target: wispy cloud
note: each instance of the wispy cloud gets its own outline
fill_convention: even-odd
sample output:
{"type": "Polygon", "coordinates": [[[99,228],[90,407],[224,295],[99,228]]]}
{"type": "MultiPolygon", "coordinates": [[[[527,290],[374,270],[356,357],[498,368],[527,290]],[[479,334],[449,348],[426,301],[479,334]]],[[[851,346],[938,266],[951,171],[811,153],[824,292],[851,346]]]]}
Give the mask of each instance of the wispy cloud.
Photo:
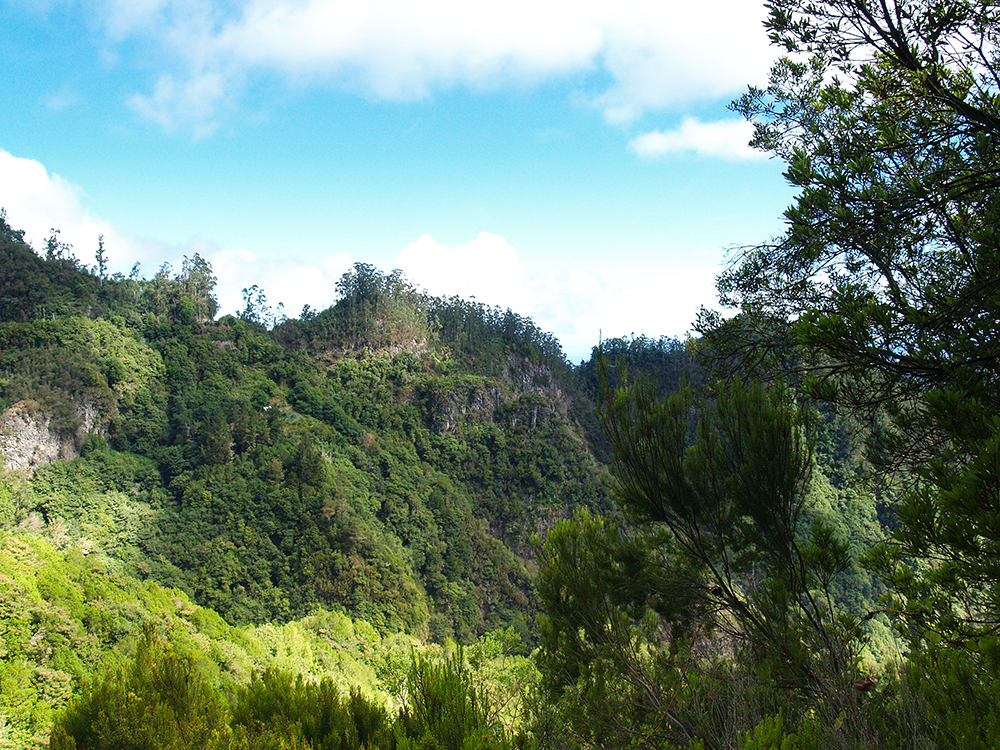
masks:
{"type": "Polygon", "coordinates": [[[182,129],[189,130],[197,140],[211,135],[220,128],[219,113],[226,96],[227,83],[226,77],[217,72],[207,72],[179,81],[168,74],[160,78],[152,94],[148,95],[135,94],[127,101],[128,106],[141,117],[157,124],[167,131],[182,129]]]}
{"type": "Polygon", "coordinates": [[[41,97],[42,103],[51,110],[60,111],[68,109],[81,103],[82,99],[80,94],[67,85],[56,91],[45,95],[41,97]]]}
{"type": "Polygon", "coordinates": [[[748,145],[753,135],[753,124],[741,119],[729,119],[703,123],[698,118],[686,117],[678,127],[672,130],[648,132],[633,139],[628,145],[631,150],[643,157],[661,157],[676,154],[690,153],[698,156],[731,160],[765,159],[768,155],[748,145]]]}
{"type": "Polygon", "coordinates": [[[413,100],[458,87],[487,90],[560,79],[579,84],[585,99],[600,107],[610,121],[628,121],[648,110],[732,94],[766,73],[771,57],[761,26],[763,3],[743,0],[713,0],[697,4],[683,2],[531,0],[474,3],[449,0],[361,0],[349,4],[338,0],[249,0],[230,2],[203,0],[104,0],[102,18],[111,44],[138,37],[163,57],[153,91],[136,93],[131,106],[141,115],[166,128],[193,127],[195,122],[212,122],[228,98],[236,98],[250,76],[280,76],[297,84],[320,84],[384,100],[413,100]]]}

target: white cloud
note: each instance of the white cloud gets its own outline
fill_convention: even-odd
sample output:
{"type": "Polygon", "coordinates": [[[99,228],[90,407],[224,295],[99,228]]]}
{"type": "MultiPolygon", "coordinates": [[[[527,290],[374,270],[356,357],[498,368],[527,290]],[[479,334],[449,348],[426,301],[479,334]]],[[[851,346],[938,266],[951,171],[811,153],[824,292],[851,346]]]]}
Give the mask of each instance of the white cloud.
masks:
{"type": "Polygon", "coordinates": [[[39,252],[53,229],[58,229],[60,242],[71,244],[75,255],[84,263],[92,263],[100,234],[105,236],[106,245],[120,244],[121,238],[108,223],[91,215],[81,204],[82,190],[56,174],[50,174],[42,164],[34,160],[16,157],[0,149],[0,206],[6,210],[8,223],[15,229],[25,230],[25,239],[39,252]]]}
{"type": "Polygon", "coordinates": [[[555,334],[571,361],[586,359],[601,337],[608,338],[636,334],[682,336],[690,330],[699,307],[712,305],[715,299],[714,280],[720,268],[721,252],[694,251],[672,255],[686,258],[685,262],[649,269],[642,273],[570,266],[553,269],[525,267],[514,248],[501,237],[483,232],[475,240],[451,249],[426,234],[405,248],[394,260],[414,284],[435,296],[460,296],[515,311],[532,319],[539,328],[555,334]]]}
{"type": "Polygon", "coordinates": [[[608,121],[630,121],[646,110],[656,110],[690,102],[729,97],[745,88],[748,83],[764,80],[774,57],[762,25],[765,14],[763,3],[752,0],[710,0],[706,2],[624,0],[616,4],[606,26],[607,35],[602,52],[602,65],[615,82],[594,100],[602,106],[608,121]]]}
{"type": "Polygon", "coordinates": [[[657,157],[682,153],[692,153],[699,156],[732,160],[749,160],[766,158],[767,154],[748,145],[753,135],[753,124],[741,119],[729,119],[705,123],[693,117],[685,117],[678,128],[666,131],[653,131],[634,138],[629,144],[629,148],[644,157],[657,157]]]}
{"type": "Polygon", "coordinates": [[[298,83],[329,83],[362,95],[391,100],[416,99],[458,86],[479,89],[531,85],[545,80],[595,76],[585,97],[602,108],[610,121],[627,121],[650,109],[732,95],[754,80],[763,79],[773,56],[761,25],[764,14],[762,1],[726,0],[650,2],[646,0],[508,0],[504,3],[449,0],[253,0],[226,3],[207,0],[104,0],[104,23],[112,43],[132,37],[144,39],[144,49],[158,49],[169,57],[153,91],[131,99],[136,112],[165,127],[189,127],[194,120],[213,122],[218,108],[239,91],[248,74],[278,74],[298,83]]]}
{"type": "Polygon", "coordinates": [[[714,286],[715,275],[720,271],[716,259],[706,257],[702,264],[674,269],[661,268],[646,274],[621,274],[612,278],[605,277],[600,291],[587,311],[575,320],[572,328],[560,339],[567,351],[586,352],[601,339],[643,334],[656,338],[662,335],[682,337],[691,330],[698,310],[702,306],[713,307],[716,297],[714,286]]]}
{"type": "Polygon", "coordinates": [[[165,75],[158,80],[154,92],[148,96],[137,94],[129,98],[127,105],[142,118],[156,123],[168,131],[184,128],[191,130],[195,138],[207,137],[219,129],[218,111],[226,97],[227,79],[217,71],[208,71],[180,83],[173,76],[165,75]]]}
{"type": "Polygon", "coordinates": [[[237,314],[244,309],[242,290],[257,284],[265,294],[268,306],[276,309],[280,302],[284,307],[284,315],[297,318],[306,304],[319,312],[335,302],[335,284],[354,262],[348,255],[340,253],[331,255],[317,261],[288,257],[262,258],[244,247],[238,250],[220,250],[207,257],[219,282],[216,292],[219,303],[220,314],[237,314]]]}
{"type": "Polygon", "coordinates": [[[518,309],[525,303],[524,273],[516,250],[502,237],[482,231],[475,239],[453,249],[438,242],[428,235],[424,235],[409,245],[395,257],[394,261],[416,287],[424,289],[433,296],[449,296],[457,294],[466,297],[474,297],[478,302],[491,306],[497,305],[518,309]]]}
{"type": "Polygon", "coordinates": [[[128,274],[135,263],[140,263],[143,275],[151,275],[165,261],[179,270],[181,259],[197,252],[208,258],[219,250],[217,245],[196,237],[181,245],[173,245],[152,238],[135,236],[118,230],[109,221],[93,215],[84,205],[85,194],[82,189],[57,174],[51,173],[38,161],[14,156],[0,148],[0,173],[4,178],[0,183],[0,207],[6,210],[8,222],[13,229],[25,231],[25,240],[41,254],[52,229],[59,230],[59,242],[70,245],[72,254],[85,266],[94,266],[99,239],[103,235],[110,271],[128,274]]]}
{"type": "MultiPolygon", "coordinates": [[[[715,297],[713,285],[722,252],[698,250],[664,253],[664,264],[644,268],[642,272],[605,266],[543,268],[522,259],[505,238],[484,231],[470,241],[452,248],[425,234],[396,254],[395,262],[416,286],[436,296],[473,296],[486,305],[512,309],[531,318],[540,329],[554,333],[573,362],[586,358],[600,337],[627,336],[633,332],[651,335],[683,335],[690,327],[699,305],[711,304],[715,297]]],[[[166,260],[178,273],[183,256],[198,253],[210,263],[219,282],[216,290],[221,314],[237,313],[243,308],[242,289],[256,284],[262,288],[272,308],[283,302],[287,316],[297,317],[305,303],[320,311],[334,302],[336,283],[354,260],[341,252],[310,258],[266,256],[247,248],[227,249],[208,239],[195,237],[178,246],[117,231],[109,222],[92,215],[83,204],[83,192],[36,161],[18,158],[0,149],[0,206],[7,209],[9,223],[16,229],[25,229],[27,238],[38,250],[53,227],[61,229],[60,240],[71,243],[82,262],[92,264],[98,235],[104,234],[113,270],[127,273],[133,262],[141,261],[147,278],[166,260]]]]}

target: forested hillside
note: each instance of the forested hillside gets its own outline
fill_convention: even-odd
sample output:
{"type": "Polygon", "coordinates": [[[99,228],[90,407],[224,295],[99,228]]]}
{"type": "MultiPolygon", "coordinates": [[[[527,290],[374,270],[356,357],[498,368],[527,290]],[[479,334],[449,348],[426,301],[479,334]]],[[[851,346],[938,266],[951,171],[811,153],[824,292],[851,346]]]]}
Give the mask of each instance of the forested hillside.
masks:
{"type": "MultiPolygon", "coordinates": [[[[377,648],[382,638],[400,632],[438,643],[503,630],[521,652],[536,643],[532,537],[580,506],[606,512],[612,507],[575,413],[593,413],[593,403],[574,403],[572,374],[556,342],[519,315],[457,300],[429,299],[399,277],[359,264],[341,280],[334,308],[275,322],[260,289],[247,290],[244,313],[217,319],[212,268],[197,255],[177,272],[164,265],[152,279],[106,277],[102,259],[88,269],[54,233],[41,256],[3,219],[0,228],[0,406],[4,411],[3,455],[12,470],[3,475],[0,510],[11,565],[52,568],[53,583],[9,575],[5,599],[11,611],[3,635],[10,656],[21,655],[26,668],[1,675],[12,737],[39,731],[90,673],[121,661],[148,622],[186,643],[190,613],[210,613],[216,628],[182,649],[214,663],[208,680],[218,688],[218,669],[235,683],[271,665],[266,657],[239,655],[260,628],[313,622],[317,612],[340,612],[365,627],[362,648],[377,648]],[[94,576],[118,580],[125,590],[90,583],[94,576]],[[216,648],[204,636],[231,641],[216,648]]],[[[317,677],[308,660],[293,670],[317,677]]],[[[396,674],[385,679],[405,679],[406,653],[396,674]]]]}
{"type": "Polygon", "coordinates": [[[767,89],[751,89],[734,106],[756,125],[755,145],[783,159],[796,194],[783,235],[738,253],[717,284],[730,314],[701,313],[698,339],[610,339],[578,368],[568,365],[556,340],[516,313],[423,294],[400,275],[359,263],[339,281],[335,305],[288,319],[268,307],[263,289],[247,288],[242,314],[218,317],[212,268],[198,255],[152,276],[109,276],[103,242],[89,268],[54,234],[37,254],[0,212],[0,443],[6,465],[0,484],[0,746],[66,748],[548,749],[993,748],[1000,746],[1000,406],[996,390],[1000,263],[997,259],[1000,22],[989,4],[768,1],[770,38],[791,55],[775,64],[767,89]]]}
{"type": "Polygon", "coordinates": [[[428,300],[400,278],[360,265],[340,281],[338,304],[328,310],[265,329],[259,291],[242,316],[214,320],[213,271],[201,258],[187,259],[178,275],[164,267],[152,280],[103,277],[79,265],[62,247],[40,259],[3,225],[2,404],[72,440],[81,458],[38,467],[17,493],[7,521],[42,524],[95,554],[111,556],[131,573],[182,589],[233,623],[257,623],[303,616],[318,606],[339,608],[386,631],[402,630],[438,640],[511,625],[530,642],[536,603],[529,578],[530,536],[578,505],[607,510],[609,502],[579,428],[572,419],[571,377],[557,344],[520,317],[455,300],[428,300]]]}
{"type": "MultiPolygon", "coordinates": [[[[381,649],[402,647],[393,633],[439,644],[453,638],[502,657],[495,644],[526,654],[537,645],[560,651],[547,625],[536,629],[539,601],[535,578],[541,553],[541,600],[553,616],[562,605],[547,598],[554,579],[571,588],[602,581],[618,564],[579,558],[566,570],[553,563],[551,548],[573,525],[603,516],[623,519],[600,472],[615,460],[614,435],[601,423],[600,404],[619,377],[634,386],[649,381],[657,400],[707,380],[694,342],[641,338],[603,341],[601,355],[572,369],[555,340],[515,313],[419,293],[401,276],[359,264],[338,283],[338,302],[328,310],[277,321],[261,289],[247,289],[244,312],[216,319],[213,271],[201,257],[186,258],[179,273],[164,265],[152,279],[105,276],[101,258],[89,269],[54,234],[41,258],[4,219],[0,234],[4,321],[0,325],[4,455],[12,470],[4,475],[0,519],[7,531],[6,642],[18,668],[3,676],[11,738],[41,737],[53,714],[96,673],[140,668],[144,653],[165,639],[210,691],[233,696],[252,676],[273,667],[355,688],[383,706],[395,705],[391,685],[405,682],[410,655],[381,649]],[[356,646],[333,642],[324,633],[358,633],[356,646]],[[261,645],[263,633],[296,645],[261,645]]],[[[824,418],[807,514],[833,522],[848,542],[861,548],[883,538],[877,501],[850,482],[861,466],[850,432],[832,416],[824,418]]],[[[842,606],[860,616],[874,607],[879,588],[868,572],[853,564],[830,590],[842,606]]],[[[523,692],[540,677],[527,663],[504,676],[503,691],[523,692]]],[[[882,658],[894,643],[883,627],[868,653],[882,658]]],[[[520,704],[518,722],[503,731],[524,731],[527,704],[520,704]]],[[[576,609],[600,611],[598,602],[579,600],[576,609]]],[[[562,679],[548,656],[548,680],[562,679]]],[[[590,658],[578,653],[572,671],[590,658]]]]}

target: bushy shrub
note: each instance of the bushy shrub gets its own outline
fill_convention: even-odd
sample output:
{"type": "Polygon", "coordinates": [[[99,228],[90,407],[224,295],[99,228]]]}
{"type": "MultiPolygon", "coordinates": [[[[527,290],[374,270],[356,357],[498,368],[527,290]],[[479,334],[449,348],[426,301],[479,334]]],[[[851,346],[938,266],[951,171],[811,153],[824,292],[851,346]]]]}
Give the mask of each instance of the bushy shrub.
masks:
{"type": "Polygon", "coordinates": [[[71,702],[65,713],[56,721],[50,740],[50,750],[159,750],[167,748],[208,748],[223,725],[223,706],[208,684],[192,667],[189,661],[175,654],[170,646],[158,637],[153,627],[147,625],[139,642],[135,659],[129,667],[112,671],[85,685],[79,698],[71,702]]]}
{"type": "Polygon", "coordinates": [[[393,748],[391,723],[387,708],[353,688],[346,698],[332,680],[327,679],[317,683],[305,681],[301,675],[294,677],[289,673],[269,668],[261,675],[255,675],[247,687],[239,691],[232,710],[233,731],[246,731],[252,736],[263,737],[279,726],[289,738],[301,739],[314,750],[357,750],[361,748],[393,748]]]}
{"type": "Polygon", "coordinates": [[[442,660],[432,660],[415,655],[408,678],[408,699],[397,720],[397,738],[399,750],[434,748],[441,750],[469,750],[475,748],[503,750],[526,743],[523,736],[513,737],[500,721],[491,716],[490,708],[465,661],[464,652],[460,649],[442,660]]]}

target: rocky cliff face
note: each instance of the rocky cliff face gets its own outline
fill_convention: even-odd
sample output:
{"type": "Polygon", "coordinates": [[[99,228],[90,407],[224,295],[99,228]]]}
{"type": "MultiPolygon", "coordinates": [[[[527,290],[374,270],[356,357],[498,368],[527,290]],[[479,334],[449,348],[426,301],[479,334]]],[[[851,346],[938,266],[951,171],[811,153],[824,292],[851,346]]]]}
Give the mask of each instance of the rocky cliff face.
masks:
{"type": "Polygon", "coordinates": [[[497,421],[499,416],[513,428],[520,422],[528,422],[533,429],[540,417],[549,418],[557,412],[563,415],[567,413],[567,400],[548,367],[536,364],[519,355],[510,355],[502,375],[497,378],[485,378],[474,376],[445,379],[433,387],[429,393],[428,404],[435,431],[445,434],[453,432],[462,417],[466,417],[491,422],[497,421]]]}
{"type": "Polygon", "coordinates": [[[80,405],[78,412],[83,423],[77,431],[63,431],[53,428],[51,417],[47,416],[37,402],[26,400],[15,404],[0,414],[0,451],[5,469],[9,470],[33,472],[36,468],[55,461],[78,458],[80,445],[87,432],[94,429],[98,411],[87,404],[80,405]]]}

